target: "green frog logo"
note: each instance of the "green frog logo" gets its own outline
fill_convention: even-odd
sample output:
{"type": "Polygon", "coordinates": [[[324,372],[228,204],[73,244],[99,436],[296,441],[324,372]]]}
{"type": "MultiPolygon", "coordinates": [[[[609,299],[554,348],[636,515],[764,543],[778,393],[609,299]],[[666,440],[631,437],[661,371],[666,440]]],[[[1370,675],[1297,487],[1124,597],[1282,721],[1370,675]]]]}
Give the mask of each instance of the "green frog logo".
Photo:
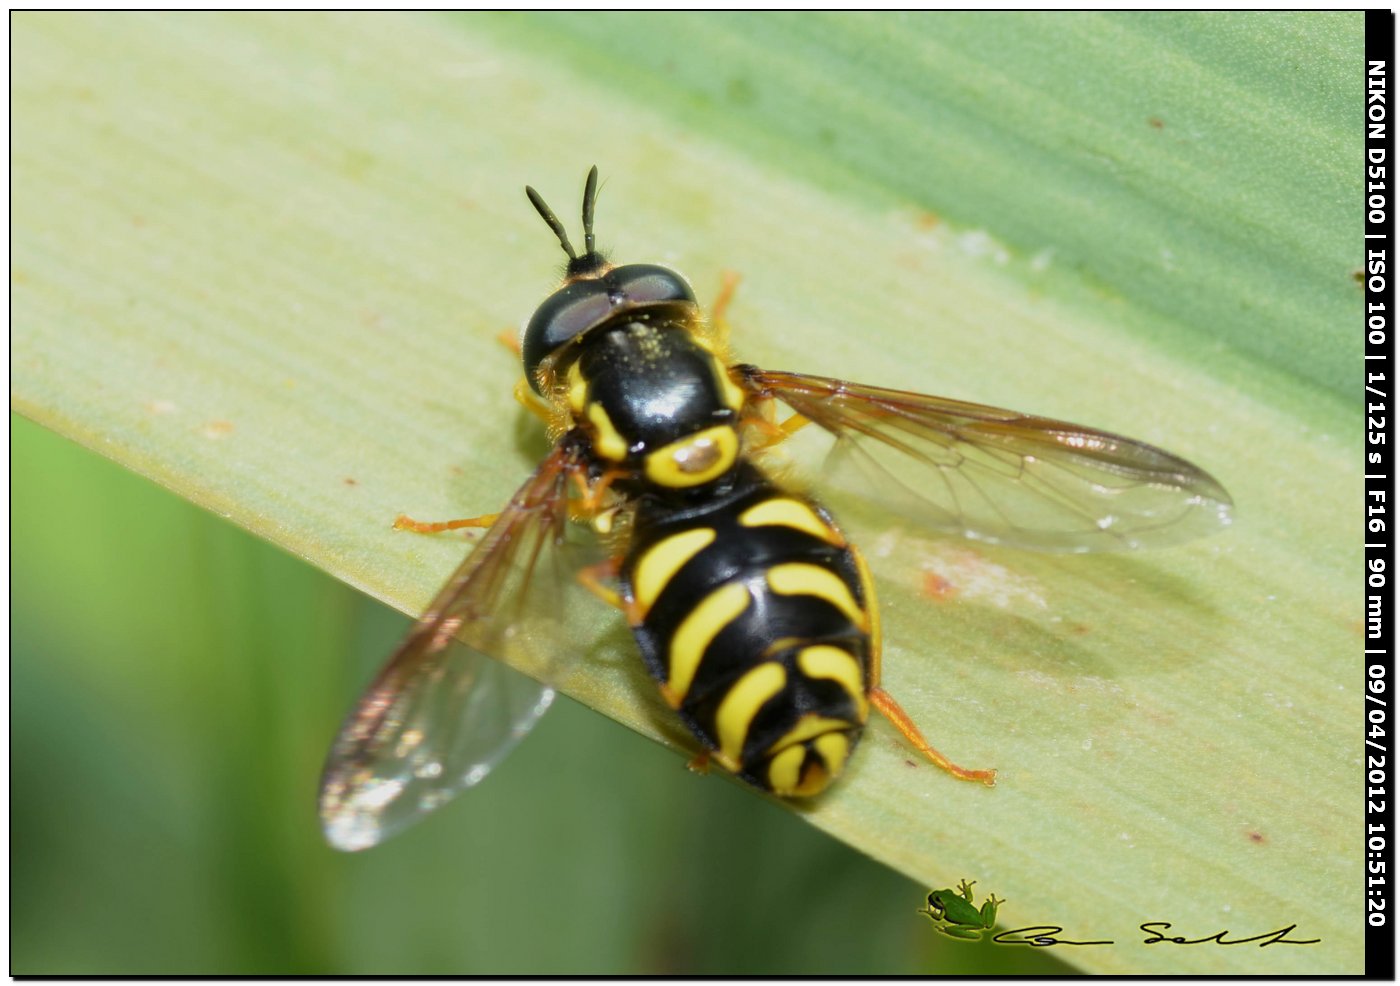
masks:
{"type": "Polygon", "coordinates": [[[965,940],[980,940],[984,931],[992,928],[995,923],[998,906],[1006,902],[989,893],[980,910],[975,908],[972,888],[975,884],[964,879],[955,891],[951,889],[936,890],[929,893],[926,906],[918,911],[933,920],[937,930],[950,937],[965,940]]]}

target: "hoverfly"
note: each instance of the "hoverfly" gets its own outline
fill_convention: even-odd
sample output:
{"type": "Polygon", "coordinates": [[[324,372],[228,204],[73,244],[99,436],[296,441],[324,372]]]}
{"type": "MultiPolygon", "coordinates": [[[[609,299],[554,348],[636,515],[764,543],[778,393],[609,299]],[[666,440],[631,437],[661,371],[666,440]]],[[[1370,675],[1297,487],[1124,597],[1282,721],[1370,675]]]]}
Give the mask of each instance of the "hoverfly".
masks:
{"type": "Polygon", "coordinates": [[[431,525],[401,519],[397,526],[428,532],[464,527],[489,528],[366,691],[342,728],[324,768],[319,808],[328,842],[346,851],[370,847],[480,780],[546,709],[553,692],[481,655],[541,654],[574,644],[557,630],[564,582],[579,582],[622,611],[664,699],[699,741],[705,758],[764,791],[795,799],[818,795],[843,771],[872,709],[886,716],[924,756],[956,777],[992,784],[995,771],[965,769],[936,751],[880,683],[880,637],[874,588],[861,554],[821,504],[778,483],[755,460],[809,423],[836,436],[835,458],[875,476],[882,496],[893,496],[924,525],[985,541],[1053,551],[1098,551],[1177,543],[1228,525],[1232,500],[1210,475],[1179,457],[1132,439],[1062,422],[954,400],[733,363],[721,317],[705,320],[687,281],[665,266],[611,263],[596,249],[593,225],[598,169],[588,173],[583,200],[584,253],[576,253],[563,224],[531,187],[526,193],[569,257],[564,282],[534,311],[519,342],[525,377],[516,394],[550,424],[553,448],[498,515],[431,525]],[[594,565],[571,563],[571,518],[589,522],[608,553],[594,565]],[[778,402],[794,413],[779,424],[778,402]],[[457,637],[473,648],[448,647],[457,637]]]}

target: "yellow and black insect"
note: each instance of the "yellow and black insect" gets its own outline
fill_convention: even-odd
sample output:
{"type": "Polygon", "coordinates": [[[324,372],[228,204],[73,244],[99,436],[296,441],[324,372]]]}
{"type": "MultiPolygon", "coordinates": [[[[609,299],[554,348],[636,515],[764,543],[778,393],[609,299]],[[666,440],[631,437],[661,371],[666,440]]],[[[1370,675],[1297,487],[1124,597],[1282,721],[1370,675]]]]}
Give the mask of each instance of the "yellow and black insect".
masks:
{"type": "Polygon", "coordinates": [[[775,482],[755,459],[809,422],[837,436],[837,457],[874,480],[874,494],[927,526],[986,541],[1059,551],[1109,550],[1175,543],[1227,525],[1232,501],[1214,478],[1179,457],[1118,435],[985,406],[732,363],[721,313],[730,286],[707,322],[687,281],[664,266],[609,263],[594,247],[595,167],[588,176],[583,199],[584,253],[576,253],[561,222],[532,188],[526,193],[569,257],[564,283],[537,308],[520,341],[526,383],[516,393],[550,423],[554,448],[500,514],[427,525],[401,518],[397,526],[427,532],[463,527],[490,528],[371,685],[341,730],[324,772],[319,806],[329,842],[347,851],[371,846],[482,778],[548,706],[552,693],[480,655],[518,653],[538,659],[578,644],[563,627],[564,581],[581,583],[622,610],[665,700],[699,741],[706,758],[761,789],[789,798],[818,795],[843,771],[873,709],[887,717],[922,754],[956,777],[992,784],[994,771],[961,768],[932,748],[880,683],[880,634],[874,588],[861,554],[820,504],[775,482]],[[609,554],[595,565],[571,562],[570,516],[590,522],[609,554]],[[795,413],[777,424],[777,401],[795,413]],[[455,636],[475,650],[448,647],[455,636]]]}

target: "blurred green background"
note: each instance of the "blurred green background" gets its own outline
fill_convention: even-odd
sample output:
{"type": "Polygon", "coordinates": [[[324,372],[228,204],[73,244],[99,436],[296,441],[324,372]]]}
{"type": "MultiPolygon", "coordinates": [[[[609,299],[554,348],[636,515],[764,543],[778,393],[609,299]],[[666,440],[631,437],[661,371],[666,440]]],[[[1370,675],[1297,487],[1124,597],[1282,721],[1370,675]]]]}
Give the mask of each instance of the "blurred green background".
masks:
{"type": "Polygon", "coordinates": [[[272,546],[21,418],[12,417],[12,588],[11,973],[16,974],[360,974],[507,973],[884,974],[1069,971],[1045,951],[948,941],[916,912],[927,891],[717,776],[697,778],[664,749],[564,698],[493,778],[404,837],[357,857],[336,854],[321,843],[313,802],[321,761],[348,703],[409,622],[272,546]]]}

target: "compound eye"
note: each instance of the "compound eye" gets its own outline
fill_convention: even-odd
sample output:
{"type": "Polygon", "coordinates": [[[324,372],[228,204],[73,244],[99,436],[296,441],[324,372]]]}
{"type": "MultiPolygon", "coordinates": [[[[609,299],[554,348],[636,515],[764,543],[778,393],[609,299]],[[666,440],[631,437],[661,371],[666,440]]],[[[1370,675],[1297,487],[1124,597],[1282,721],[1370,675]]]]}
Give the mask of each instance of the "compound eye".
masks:
{"type": "Polygon", "coordinates": [[[522,343],[522,354],[526,375],[532,387],[538,391],[537,372],[544,361],[587,330],[605,321],[613,311],[674,302],[694,304],[695,298],[688,284],[675,272],[661,266],[638,264],[612,268],[599,276],[592,276],[567,284],[544,301],[528,323],[522,343]]]}
{"type": "Polygon", "coordinates": [[[536,374],[542,362],[557,350],[606,317],[613,306],[607,289],[599,280],[589,280],[569,284],[552,295],[541,304],[528,323],[522,343],[522,355],[526,374],[532,386],[537,389],[536,374]]]}
{"type": "Polygon", "coordinates": [[[635,264],[620,267],[611,272],[609,278],[630,304],[643,304],[672,301],[695,303],[695,297],[688,283],[678,274],[666,268],[657,265],[635,264]]]}

